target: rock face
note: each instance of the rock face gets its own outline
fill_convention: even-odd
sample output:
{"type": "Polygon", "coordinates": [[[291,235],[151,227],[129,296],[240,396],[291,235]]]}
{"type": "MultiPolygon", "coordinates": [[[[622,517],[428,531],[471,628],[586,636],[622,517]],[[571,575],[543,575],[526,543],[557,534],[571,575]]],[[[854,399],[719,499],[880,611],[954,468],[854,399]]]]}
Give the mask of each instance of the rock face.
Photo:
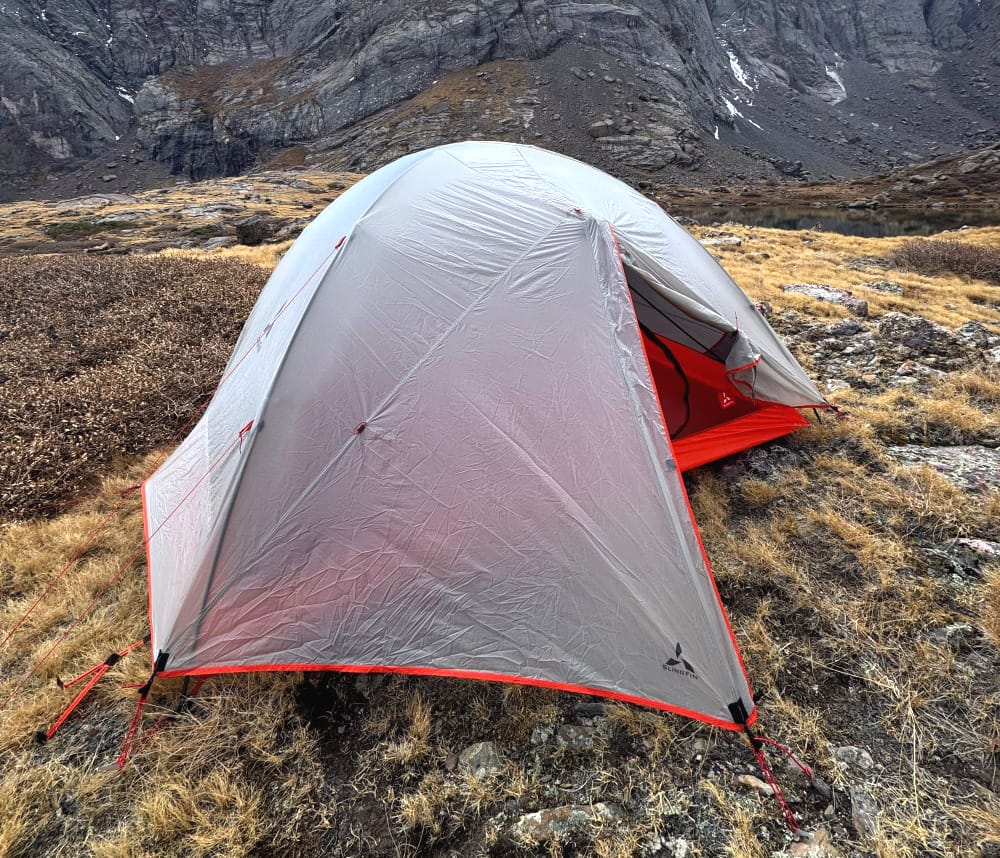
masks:
{"type": "Polygon", "coordinates": [[[868,303],[852,295],[850,291],[822,284],[791,284],[782,287],[783,291],[805,295],[816,300],[836,304],[843,306],[856,316],[867,317],[868,313],[868,303]]]}
{"type": "Polygon", "coordinates": [[[984,48],[1000,26],[998,5],[970,0],[806,0],[695,0],[618,2],[533,0],[478,0],[474,3],[385,0],[128,0],[114,4],[6,0],[0,19],[0,165],[11,176],[104,156],[126,137],[139,157],[163,162],[175,173],[197,178],[239,172],[284,148],[306,145],[310,156],[344,148],[349,165],[368,169],[400,153],[459,136],[536,140],[620,172],[650,173],[698,164],[713,143],[755,154],[789,135],[800,141],[773,163],[800,176],[836,157],[815,141],[831,138],[842,162],[864,150],[874,157],[872,119],[878,124],[878,146],[927,147],[960,111],[963,129],[982,123],[986,135],[1000,120],[1000,72],[984,48]],[[862,91],[897,92],[900,124],[886,128],[882,104],[868,117],[862,91]],[[476,69],[517,59],[504,81],[477,79],[476,69]],[[823,115],[837,127],[819,136],[804,124],[823,115]],[[906,99],[933,107],[924,118],[906,99]]]}
{"type": "Polygon", "coordinates": [[[979,445],[970,445],[947,447],[925,447],[917,445],[900,445],[885,448],[889,455],[904,465],[914,466],[927,465],[936,470],[967,492],[987,491],[1000,485],[1000,450],[979,445]]]}
{"type": "MultiPolygon", "coordinates": [[[[1000,339],[983,325],[971,321],[953,331],[921,316],[890,312],[883,315],[875,322],[860,318],[846,318],[831,324],[807,322],[785,329],[786,317],[775,320],[790,344],[807,343],[814,359],[825,368],[828,390],[855,387],[874,390],[885,386],[922,388],[927,382],[943,377],[946,373],[977,367],[989,371],[997,364],[1000,351],[1000,339]]],[[[807,291],[807,295],[824,300],[823,294],[812,294],[807,291]]]]}

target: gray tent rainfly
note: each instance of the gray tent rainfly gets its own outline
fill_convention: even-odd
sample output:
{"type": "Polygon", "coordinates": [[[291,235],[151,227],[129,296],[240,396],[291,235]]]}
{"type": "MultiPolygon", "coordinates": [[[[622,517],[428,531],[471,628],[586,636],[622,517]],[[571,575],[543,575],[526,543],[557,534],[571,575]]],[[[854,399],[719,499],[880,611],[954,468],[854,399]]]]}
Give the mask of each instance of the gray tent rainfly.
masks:
{"type": "Polygon", "coordinates": [[[733,729],[756,714],[746,676],[688,505],[680,470],[793,430],[804,422],[794,407],[825,407],[824,400],[751,303],[699,244],[649,200],[592,167],[534,147],[472,141],[419,152],[390,164],[348,190],[306,229],[276,269],[247,322],[216,395],[194,430],[145,485],[152,646],[162,676],[268,670],[389,671],[529,683],[631,701],[733,729]]]}

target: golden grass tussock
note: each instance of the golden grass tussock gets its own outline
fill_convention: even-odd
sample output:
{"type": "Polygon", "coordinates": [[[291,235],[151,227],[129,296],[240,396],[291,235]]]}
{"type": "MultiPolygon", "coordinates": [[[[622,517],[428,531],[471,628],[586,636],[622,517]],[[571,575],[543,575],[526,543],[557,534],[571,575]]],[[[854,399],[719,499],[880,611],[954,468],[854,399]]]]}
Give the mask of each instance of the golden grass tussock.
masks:
{"type": "Polygon", "coordinates": [[[253,246],[239,245],[218,248],[213,250],[203,250],[168,248],[158,252],[155,257],[173,260],[224,260],[255,265],[270,273],[294,242],[290,239],[283,242],[253,246]]]}
{"type": "Polygon", "coordinates": [[[720,826],[724,832],[720,850],[715,854],[730,856],[730,858],[767,858],[769,851],[759,837],[755,818],[759,812],[760,798],[736,794],[714,782],[706,779],[699,784],[699,789],[707,795],[718,815],[720,826]]]}
{"type": "MultiPolygon", "coordinates": [[[[960,445],[986,442],[995,443],[1000,437],[1000,367],[990,368],[974,368],[949,374],[925,392],[896,388],[871,393],[855,390],[838,392],[837,401],[862,426],[851,429],[857,433],[869,428],[869,441],[879,441],[883,444],[903,444],[960,445]]],[[[869,448],[874,456],[881,455],[870,442],[869,448]]]]}
{"type": "MultiPolygon", "coordinates": [[[[1000,566],[993,566],[986,571],[980,594],[979,621],[986,637],[996,649],[1000,651],[1000,566]]],[[[1000,751],[1000,746],[996,750],[1000,751]]]]}

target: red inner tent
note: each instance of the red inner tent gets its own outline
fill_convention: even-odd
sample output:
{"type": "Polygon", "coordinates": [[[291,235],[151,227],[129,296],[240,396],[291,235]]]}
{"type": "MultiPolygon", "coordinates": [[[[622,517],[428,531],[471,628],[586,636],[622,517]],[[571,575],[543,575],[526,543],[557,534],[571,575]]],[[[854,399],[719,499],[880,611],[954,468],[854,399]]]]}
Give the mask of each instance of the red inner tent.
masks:
{"type": "Polygon", "coordinates": [[[671,439],[678,466],[685,471],[777,438],[809,424],[796,408],[754,400],[734,385],[723,364],[703,354],[642,328],[641,332],[645,351],[671,439]]]}

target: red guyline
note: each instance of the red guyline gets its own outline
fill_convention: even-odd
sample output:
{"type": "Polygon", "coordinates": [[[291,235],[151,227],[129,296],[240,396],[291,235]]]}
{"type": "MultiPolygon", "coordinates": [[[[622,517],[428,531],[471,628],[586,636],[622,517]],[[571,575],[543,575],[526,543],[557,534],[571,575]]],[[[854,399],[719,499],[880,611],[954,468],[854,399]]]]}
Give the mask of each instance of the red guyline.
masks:
{"type": "MultiPolygon", "coordinates": [[[[134,756],[144,752],[158,733],[170,726],[176,716],[172,714],[165,714],[155,721],[151,727],[147,729],[144,735],[138,740],[138,727],[128,747],[124,744],[116,761],[117,768],[122,769],[130,756],[134,756]]],[[[187,695],[188,699],[196,697],[207,678],[200,678],[193,688],[187,695]]],[[[127,732],[126,742],[130,740],[127,732]]]]}
{"type": "Polygon", "coordinates": [[[85,685],[43,736],[45,741],[50,740],[57,731],[97,683],[114,664],[119,660],[146,642],[144,638],[112,654],[106,661],[93,667],[66,683],[60,683],[61,687],[68,688],[87,677],[92,677],[85,685]]]}
{"type": "Polygon", "coordinates": [[[129,726],[121,749],[116,761],[116,765],[119,770],[124,767],[127,761],[138,732],[142,716],[147,700],[146,695],[141,695],[138,699],[136,709],[129,726]]]}
{"type": "Polygon", "coordinates": [[[798,833],[800,827],[788,802],[781,790],[776,778],[767,761],[762,749],[754,746],[751,739],[751,748],[760,768],[778,803],[793,835],[798,833]]]}
{"type": "Polygon", "coordinates": [[[124,495],[111,511],[89,534],[60,571],[49,583],[43,591],[35,600],[24,614],[8,632],[0,643],[0,649],[3,649],[17,630],[76,562],[87,548],[94,542],[99,534],[110,521],[114,518],[125,503],[132,490],[128,489],[128,493],[124,495]]]}
{"type": "MultiPolygon", "coordinates": [[[[83,679],[97,671],[103,666],[107,665],[107,662],[103,662],[94,666],[72,679],[64,682],[57,678],[57,682],[62,689],[67,689],[74,685],[83,679]]],[[[137,641],[125,648],[117,652],[117,658],[121,659],[140,646],[148,642],[148,638],[144,638],[137,641]]]]}
{"type": "Polygon", "coordinates": [[[126,560],[104,588],[100,591],[31,669],[0,706],[0,710],[5,709],[23,688],[42,665],[99,602],[124,574],[130,566],[142,553],[143,547],[140,547],[126,560]]]}
{"type": "MultiPolygon", "coordinates": [[[[285,311],[301,294],[309,283],[346,240],[345,234],[309,275],[296,292],[286,301],[257,338],[211,391],[196,406],[189,418],[165,444],[168,449],[172,448],[202,413],[223,384],[230,378],[285,311]]],[[[89,534],[60,571],[50,582],[0,642],[0,651],[4,648],[14,634],[73,566],[100,533],[120,511],[133,489],[129,489],[119,502],[111,511],[89,534]]],[[[140,478],[140,483],[144,483],[162,464],[164,460],[159,460],[140,478]]]]}

